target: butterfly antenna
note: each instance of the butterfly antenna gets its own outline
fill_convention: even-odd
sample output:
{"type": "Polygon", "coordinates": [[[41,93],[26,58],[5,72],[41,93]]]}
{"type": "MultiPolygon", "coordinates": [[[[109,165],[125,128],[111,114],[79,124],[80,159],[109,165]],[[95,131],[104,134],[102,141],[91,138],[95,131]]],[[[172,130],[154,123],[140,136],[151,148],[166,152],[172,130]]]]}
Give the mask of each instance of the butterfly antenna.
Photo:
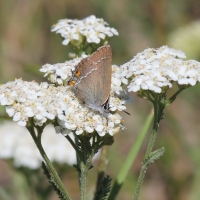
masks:
{"type": "Polygon", "coordinates": [[[131,115],[131,114],[123,110],[123,112],[129,115],[131,115]]]}

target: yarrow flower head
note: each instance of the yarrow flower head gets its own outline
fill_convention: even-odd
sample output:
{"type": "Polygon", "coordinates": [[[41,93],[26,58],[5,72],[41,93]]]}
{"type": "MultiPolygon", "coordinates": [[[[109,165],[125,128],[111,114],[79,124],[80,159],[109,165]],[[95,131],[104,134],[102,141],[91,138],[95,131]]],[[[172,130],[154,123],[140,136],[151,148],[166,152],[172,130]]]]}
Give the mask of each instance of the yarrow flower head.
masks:
{"type": "Polygon", "coordinates": [[[101,43],[104,44],[108,39],[108,38],[118,34],[117,30],[113,28],[110,28],[107,22],[106,22],[102,19],[97,18],[93,15],[90,16],[82,20],[63,19],[58,21],[58,23],[54,25],[53,26],[51,30],[53,32],[59,33],[64,39],[62,44],[67,46],[70,42],[73,46],[80,46],[85,43],[86,40],[88,44],[89,43],[93,43],[97,44],[101,43]]]}
{"type": "Polygon", "coordinates": [[[128,91],[138,92],[145,91],[151,91],[155,93],[165,93],[168,89],[172,87],[172,83],[177,83],[179,87],[186,87],[195,85],[196,83],[200,81],[200,63],[193,60],[189,60],[185,61],[182,59],[186,57],[184,53],[178,50],[173,49],[166,46],[163,46],[157,49],[151,48],[146,49],[142,52],[137,54],[133,59],[121,66],[121,67],[124,72],[122,76],[130,79],[130,83],[128,86],[128,91]]]}
{"type": "Polygon", "coordinates": [[[110,97],[110,109],[112,113],[109,113],[107,117],[105,117],[100,113],[89,108],[81,103],[71,90],[70,86],[63,86],[66,81],[71,77],[71,70],[73,70],[76,63],[77,63],[77,59],[62,64],[52,65],[44,65],[41,70],[41,71],[45,72],[45,76],[48,76],[51,81],[62,86],[54,87],[56,86],[45,83],[27,82],[20,79],[8,83],[0,87],[0,104],[6,106],[6,111],[9,116],[13,117],[13,120],[18,122],[19,125],[24,126],[29,126],[33,121],[35,125],[40,126],[57,121],[60,127],[57,130],[57,132],[66,133],[75,132],[77,135],[85,133],[93,133],[95,130],[101,137],[108,133],[112,136],[122,128],[121,120],[121,116],[115,112],[119,109],[121,111],[127,109],[124,105],[127,99],[128,94],[124,96],[124,91],[122,90],[121,81],[116,78],[119,71],[121,70],[115,70],[119,67],[115,66],[114,68],[111,88],[110,97]]]}

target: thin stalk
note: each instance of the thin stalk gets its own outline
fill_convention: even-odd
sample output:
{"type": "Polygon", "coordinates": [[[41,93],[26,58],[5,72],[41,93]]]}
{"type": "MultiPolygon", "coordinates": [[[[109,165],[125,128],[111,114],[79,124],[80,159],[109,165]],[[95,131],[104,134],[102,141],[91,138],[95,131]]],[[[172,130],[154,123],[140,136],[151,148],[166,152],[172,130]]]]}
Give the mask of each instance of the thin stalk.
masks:
{"type": "Polygon", "coordinates": [[[54,180],[58,186],[66,200],[70,200],[70,198],[67,192],[66,191],[64,186],[52,164],[48,158],[42,146],[41,141],[42,132],[39,128],[38,130],[37,128],[38,134],[36,137],[35,131],[33,127],[27,127],[27,128],[31,134],[39,150],[41,155],[45,161],[46,165],[47,163],[48,168],[52,174],[52,175],[54,179],[54,180]]]}
{"type": "Polygon", "coordinates": [[[88,172],[91,166],[92,160],[92,158],[94,154],[94,152],[89,150],[89,145],[88,138],[81,137],[77,137],[77,138],[80,142],[81,146],[81,155],[80,160],[78,164],[78,165],[80,169],[79,175],[80,191],[81,200],[86,200],[87,183],[88,181],[88,172]]]}
{"type": "Polygon", "coordinates": [[[176,93],[172,95],[169,99],[170,104],[174,101],[179,93],[185,89],[186,88],[180,88],[176,93]]]}
{"type": "MultiPolygon", "coordinates": [[[[81,151],[80,154],[76,151],[76,154],[77,166],[80,166],[80,162],[81,164],[80,159],[82,159],[82,155],[81,151]]],[[[81,194],[81,172],[79,171],[77,171],[78,173],[79,189],[79,190],[81,194]]],[[[78,146],[78,141],[79,143],[78,136],[77,138],[75,134],[75,145],[78,146]]],[[[76,148],[74,149],[76,150],[76,148]]]]}
{"type": "Polygon", "coordinates": [[[144,160],[143,159],[142,167],[140,171],[139,177],[137,183],[133,198],[133,200],[138,200],[139,195],[141,187],[143,183],[145,176],[149,163],[147,162],[146,161],[151,153],[156,139],[158,127],[159,127],[160,120],[162,119],[163,111],[165,107],[165,106],[160,103],[161,102],[161,98],[164,98],[162,97],[157,97],[154,102],[154,121],[153,126],[152,133],[150,137],[147,149],[144,160]]]}
{"type": "Polygon", "coordinates": [[[147,149],[145,156],[146,157],[150,154],[152,150],[156,139],[158,126],[159,122],[158,121],[157,122],[159,109],[157,104],[155,101],[154,106],[154,117],[153,124],[152,133],[150,137],[147,149]]]}
{"type": "Polygon", "coordinates": [[[80,156],[80,150],[76,147],[79,145],[76,145],[69,135],[66,135],[65,137],[70,143],[75,150],[78,155],[80,156]]]}
{"type": "Polygon", "coordinates": [[[80,184],[81,196],[81,200],[86,200],[86,192],[87,188],[88,174],[88,170],[86,165],[82,162],[81,162],[80,166],[81,170],[80,179],[80,184]]]}

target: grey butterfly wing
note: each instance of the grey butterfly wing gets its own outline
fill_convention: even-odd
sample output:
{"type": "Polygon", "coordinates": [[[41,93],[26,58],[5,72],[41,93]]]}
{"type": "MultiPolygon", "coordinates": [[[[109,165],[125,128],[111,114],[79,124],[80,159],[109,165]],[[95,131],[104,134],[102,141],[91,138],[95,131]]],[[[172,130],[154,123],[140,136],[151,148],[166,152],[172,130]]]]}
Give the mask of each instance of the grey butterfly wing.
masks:
{"type": "Polygon", "coordinates": [[[79,78],[79,82],[76,86],[76,90],[78,98],[84,102],[90,107],[98,106],[102,106],[108,99],[110,94],[111,86],[112,61],[112,52],[111,47],[107,45],[100,48],[89,57],[85,59],[81,60],[82,64],[80,63],[82,68],[81,72],[81,76],[79,78]]]}

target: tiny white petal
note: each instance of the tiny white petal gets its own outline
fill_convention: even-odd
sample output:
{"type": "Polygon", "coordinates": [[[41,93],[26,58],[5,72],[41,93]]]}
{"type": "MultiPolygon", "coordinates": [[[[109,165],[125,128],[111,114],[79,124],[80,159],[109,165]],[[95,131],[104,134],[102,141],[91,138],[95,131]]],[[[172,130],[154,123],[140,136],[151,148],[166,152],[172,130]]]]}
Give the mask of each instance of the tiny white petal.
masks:
{"type": "Polygon", "coordinates": [[[11,106],[6,106],[6,110],[7,114],[11,117],[14,115],[15,111],[13,107],[11,106]]]}
{"type": "Polygon", "coordinates": [[[19,112],[15,113],[13,117],[13,121],[19,121],[21,116],[21,114],[22,113],[19,112]]]}
{"type": "Polygon", "coordinates": [[[83,130],[77,130],[76,133],[78,135],[82,134],[83,132],[83,130]]]}
{"type": "Polygon", "coordinates": [[[18,121],[18,125],[24,127],[26,126],[26,122],[24,121],[18,121]]]}
{"type": "Polygon", "coordinates": [[[88,133],[91,133],[95,130],[91,127],[88,126],[85,128],[88,133]]]}
{"type": "Polygon", "coordinates": [[[96,130],[97,132],[101,132],[103,130],[104,126],[102,125],[97,125],[96,130]]]}

